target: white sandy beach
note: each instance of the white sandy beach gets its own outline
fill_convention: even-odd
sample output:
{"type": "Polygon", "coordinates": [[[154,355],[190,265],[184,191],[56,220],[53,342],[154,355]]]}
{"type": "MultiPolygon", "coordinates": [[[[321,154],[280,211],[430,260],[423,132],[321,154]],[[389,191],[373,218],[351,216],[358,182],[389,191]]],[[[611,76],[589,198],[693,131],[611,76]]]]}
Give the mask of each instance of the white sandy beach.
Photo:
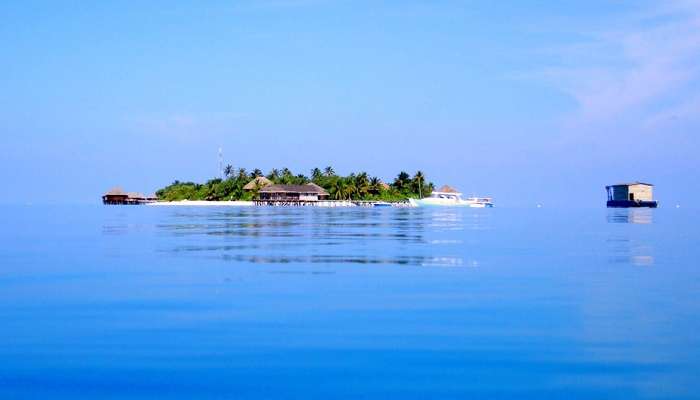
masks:
{"type": "MultiPolygon", "coordinates": [[[[149,206],[180,206],[225,207],[250,207],[256,204],[252,201],[207,201],[197,200],[195,201],[183,200],[181,201],[172,201],[170,202],[162,201],[150,203],[144,203],[149,206]]],[[[341,207],[355,207],[359,206],[351,201],[319,201],[313,204],[314,207],[330,208],[341,207]]],[[[408,203],[393,203],[391,207],[416,207],[408,203]]]]}

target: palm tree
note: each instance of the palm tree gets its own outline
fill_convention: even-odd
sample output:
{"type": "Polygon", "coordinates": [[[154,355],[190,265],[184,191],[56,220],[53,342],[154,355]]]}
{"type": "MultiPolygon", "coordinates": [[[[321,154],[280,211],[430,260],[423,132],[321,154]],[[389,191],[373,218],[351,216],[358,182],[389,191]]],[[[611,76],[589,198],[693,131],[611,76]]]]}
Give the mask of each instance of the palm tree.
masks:
{"type": "Polygon", "coordinates": [[[233,175],[234,171],[234,167],[230,164],[228,164],[224,169],[224,174],[226,178],[230,178],[233,175]]]}
{"type": "Polygon", "coordinates": [[[360,197],[364,197],[368,193],[370,192],[370,183],[367,172],[361,172],[356,176],[355,180],[355,184],[357,192],[360,197]]]}
{"type": "Polygon", "coordinates": [[[293,183],[294,177],[292,174],[291,170],[287,168],[283,168],[281,176],[282,183],[285,184],[291,184],[293,183]]]}
{"type": "Polygon", "coordinates": [[[344,195],[347,196],[347,199],[350,200],[352,199],[353,195],[356,195],[358,191],[356,186],[352,183],[348,183],[345,187],[343,191],[344,195]]]}
{"type": "Polygon", "coordinates": [[[344,195],[345,186],[343,182],[339,179],[332,184],[331,189],[331,193],[334,199],[337,200],[342,200],[344,195]]]}
{"type": "Polygon", "coordinates": [[[279,179],[280,175],[280,173],[278,169],[273,168],[268,175],[268,179],[269,179],[272,181],[276,181],[279,179]]]}
{"type": "Polygon", "coordinates": [[[322,175],[322,171],[318,168],[314,168],[311,170],[311,174],[312,178],[314,181],[319,179],[322,175]]]}
{"type": "Polygon", "coordinates": [[[262,177],[263,175],[262,171],[260,169],[256,168],[251,174],[251,177],[254,179],[258,177],[262,177]]]}
{"type": "Polygon", "coordinates": [[[395,179],[393,185],[397,190],[402,191],[404,189],[410,178],[410,175],[404,171],[401,171],[395,179]]]}
{"type": "Polygon", "coordinates": [[[303,185],[304,184],[308,183],[309,181],[308,177],[302,174],[298,174],[295,178],[295,184],[303,185]]]}
{"type": "Polygon", "coordinates": [[[211,185],[207,185],[206,190],[205,200],[210,200],[208,201],[214,200],[216,199],[215,190],[215,186],[211,185]]]}
{"type": "Polygon", "coordinates": [[[417,184],[419,193],[419,198],[422,198],[422,186],[425,179],[425,177],[422,171],[417,171],[414,176],[413,181],[417,184]]]}
{"type": "Polygon", "coordinates": [[[238,178],[242,180],[243,180],[247,179],[247,175],[246,170],[245,168],[239,168],[238,173],[238,178]]]}
{"type": "Polygon", "coordinates": [[[377,177],[372,177],[369,182],[369,189],[372,194],[378,194],[381,190],[381,180],[377,177]]]}
{"type": "Polygon", "coordinates": [[[335,175],[335,171],[334,170],[331,166],[327,166],[324,170],[325,175],[329,177],[335,175]]]}

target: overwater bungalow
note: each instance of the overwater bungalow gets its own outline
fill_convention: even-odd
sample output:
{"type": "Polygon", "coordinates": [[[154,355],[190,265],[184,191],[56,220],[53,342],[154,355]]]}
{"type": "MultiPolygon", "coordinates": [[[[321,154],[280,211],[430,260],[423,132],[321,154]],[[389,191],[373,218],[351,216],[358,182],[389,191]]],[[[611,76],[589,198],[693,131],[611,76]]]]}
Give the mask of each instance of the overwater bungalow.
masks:
{"type": "Polygon", "coordinates": [[[259,199],[265,201],[300,202],[326,200],[330,197],[329,193],[321,187],[313,183],[309,183],[302,185],[294,185],[272,184],[260,189],[259,194],[259,199]]]}
{"type": "Polygon", "coordinates": [[[125,192],[119,187],[114,187],[102,196],[103,204],[114,205],[135,205],[153,202],[158,200],[156,195],[154,194],[146,196],[137,192],[125,192]]]}
{"type": "Polygon", "coordinates": [[[128,200],[134,203],[142,202],[145,201],[145,196],[142,194],[138,192],[128,192],[128,200]]]}
{"type": "Polygon", "coordinates": [[[114,187],[107,192],[102,196],[103,204],[127,204],[128,194],[121,189],[123,188],[118,187],[114,187]]]}
{"type": "Polygon", "coordinates": [[[653,185],[648,183],[638,182],[624,183],[606,186],[606,189],[608,198],[607,203],[607,207],[615,208],[642,207],[656,208],[658,204],[653,198],[653,185]]]}

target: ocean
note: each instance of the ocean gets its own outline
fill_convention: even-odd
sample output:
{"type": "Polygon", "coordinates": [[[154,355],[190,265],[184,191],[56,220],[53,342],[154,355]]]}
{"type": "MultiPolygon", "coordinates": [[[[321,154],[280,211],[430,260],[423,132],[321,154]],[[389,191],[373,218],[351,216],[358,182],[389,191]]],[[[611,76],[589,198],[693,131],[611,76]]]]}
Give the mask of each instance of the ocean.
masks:
{"type": "Polygon", "coordinates": [[[340,208],[83,206],[5,206],[0,209],[0,399],[591,399],[700,399],[700,213],[690,209],[560,209],[340,208]]]}

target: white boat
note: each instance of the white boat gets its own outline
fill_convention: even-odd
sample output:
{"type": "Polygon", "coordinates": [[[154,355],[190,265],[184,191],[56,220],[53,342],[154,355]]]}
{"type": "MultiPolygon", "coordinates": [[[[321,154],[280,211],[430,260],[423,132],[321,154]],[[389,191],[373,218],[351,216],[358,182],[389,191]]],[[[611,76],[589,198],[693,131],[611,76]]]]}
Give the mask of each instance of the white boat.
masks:
{"type": "Polygon", "coordinates": [[[494,206],[491,198],[487,197],[471,197],[464,199],[462,197],[462,193],[446,185],[437,191],[433,191],[429,197],[418,199],[408,199],[412,206],[463,206],[477,208],[489,208],[494,206]]]}

